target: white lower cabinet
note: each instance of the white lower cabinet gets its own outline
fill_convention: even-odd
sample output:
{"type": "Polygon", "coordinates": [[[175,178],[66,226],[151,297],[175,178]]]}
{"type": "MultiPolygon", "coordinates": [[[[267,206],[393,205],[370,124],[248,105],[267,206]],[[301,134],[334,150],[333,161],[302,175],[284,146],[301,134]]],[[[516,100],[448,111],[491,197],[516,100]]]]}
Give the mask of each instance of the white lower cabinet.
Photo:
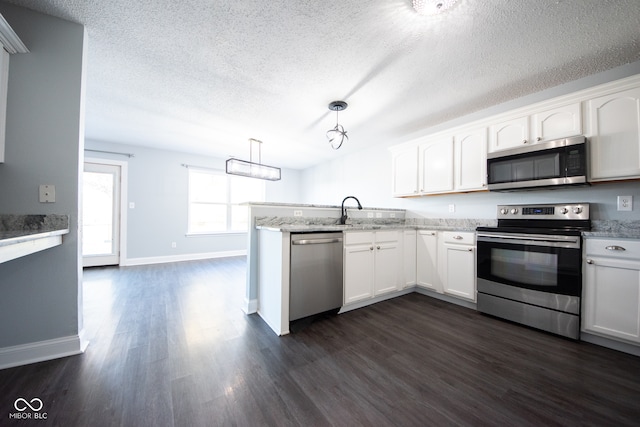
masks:
{"type": "Polygon", "coordinates": [[[417,247],[416,254],[417,258],[416,265],[416,277],[418,286],[438,292],[442,292],[442,284],[439,278],[438,272],[437,255],[437,250],[438,232],[429,230],[418,230],[417,235],[417,247]]]}
{"type": "Polygon", "coordinates": [[[585,247],[585,271],[583,297],[583,312],[582,319],[584,331],[630,342],[640,344],[640,241],[627,239],[614,240],[608,239],[587,239],[585,247]]]}
{"type": "Polygon", "coordinates": [[[411,287],[415,285],[417,280],[417,263],[416,265],[417,257],[417,230],[405,230],[403,233],[403,253],[402,257],[403,271],[403,288],[411,287]]]}
{"type": "Polygon", "coordinates": [[[457,297],[463,298],[475,302],[476,298],[476,278],[475,237],[475,233],[471,232],[442,232],[442,238],[440,264],[440,268],[442,272],[443,289],[444,293],[457,297]]]}
{"type": "Polygon", "coordinates": [[[400,279],[401,275],[400,258],[401,252],[399,231],[360,232],[346,232],[344,242],[344,301],[345,305],[394,291],[400,289],[400,279]]]}

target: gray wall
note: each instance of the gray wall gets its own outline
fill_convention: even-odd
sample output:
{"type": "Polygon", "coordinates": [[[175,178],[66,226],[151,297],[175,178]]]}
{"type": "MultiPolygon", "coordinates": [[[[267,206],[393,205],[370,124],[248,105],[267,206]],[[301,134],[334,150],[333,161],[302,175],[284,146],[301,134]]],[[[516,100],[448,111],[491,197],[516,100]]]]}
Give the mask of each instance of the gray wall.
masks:
{"type": "Polygon", "coordinates": [[[11,55],[8,92],[5,163],[0,165],[0,213],[66,214],[70,216],[70,233],[64,236],[62,245],[28,256],[0,264],[0,348],[45,340],[77,335],[82,327],[81,311],[77,309],[82,302],[80,284],[81,271],[79,261],[78,243],[79,179],[78,172],[82,157],[83,111],[83,95],[82,80],[85,57],[85,32],[83,26],[1,3],[0,11],[32,53],[11,55]],[[54,184],[56,188],[56,203],[42,205],[38,200],[38,188],[40,184],[54,184]]]}
{"type": "MultiPolygon", "coordinates": [[[[200,254],[221,253],[232,251],[245,251],[247,247],[247,233],[234,233],[206,236],[187,236],[188,170],[182,164],[204,167],[224,171],[226,159],[215,158],[185,153],[97,141],[88,140],[84,143],[88,150],[99,150],[134,154],[134,157],[100,153],[88,151],[84,154],[88,158],[105,158],[126,162],[128,166],[128,202],[135,202],[135,209],[127,209],[126,251],[129,262],[142,262],[146,259],[154,258],[165,259],[183,259],[200,254]],[[171,248],[171,242],[176,242],[176,248],[171,248]]],[[[266,181],[266,199],[272,202],[298,202],[300,198],[300,171],[284,169],[282,173],[282,180],[274,182],[266,181]]]]}
{"type": "MultiPolygon", "coordinates": [[[[496,204],[521,203],[587,202],[594,203],[592,219],[613,219],[617,220],[636,219],[640,218],[640,182],[626,182],[599,184],[584,188],[508,193],[487,192],[430,196],[407,199],[398,199],[391,196],[392,171],[390,147],[406,141],[387,141],[375,144],[370,148],[303,171],[304,203],[337,204],[344,196],[353,194],[359,198],[363,206],[400,208],[408,210],[407,217],[450,218],[496,218],[496,204]],[[617,212],[616,207],[616,195],[634,195],[634,210],[630,212],[617,212]],[[455,204],[455,213],[448,213],[449,204],[455,204]]],[[[416,138],[514,109],[640,73],[640,62],[636,62],[615,69],[537,93],[466,116],[423,131],[416,138]]]]}

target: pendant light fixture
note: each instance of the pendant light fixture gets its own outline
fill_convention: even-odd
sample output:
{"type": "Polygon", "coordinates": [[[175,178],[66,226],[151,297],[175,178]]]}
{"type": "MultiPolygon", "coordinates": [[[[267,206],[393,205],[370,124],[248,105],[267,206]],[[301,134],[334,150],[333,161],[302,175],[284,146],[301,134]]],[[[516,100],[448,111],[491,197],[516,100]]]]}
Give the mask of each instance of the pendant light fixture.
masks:
{"type": "Polygon", "coordinates": [[[343,126],[338,123],[338,112],[346,109],[348,105],[345,101],[334,101],[329,104],[328,108],[332,111],[336,111],[336,126],[333,128],[327,131],[326,135],[332,148],[335,150],[339,149],[342,146],[343,142],[348,141],[347,131],[345,130],[343,126]]]}
{"type": "Polygon", "coordinates": [[[265,165],[261,163],[261,149],[262,141],[251,138],[249,139],[250,149],[250,160],[248,161],[231,158],[226,161],[226,174],[243,176],[253,178],[276,181],[281,179],[281,169],[276,167],[265,165]],[[258,154],[258,163],[253,162],[253,151],[255,146],[257,146],[258,154]]]}

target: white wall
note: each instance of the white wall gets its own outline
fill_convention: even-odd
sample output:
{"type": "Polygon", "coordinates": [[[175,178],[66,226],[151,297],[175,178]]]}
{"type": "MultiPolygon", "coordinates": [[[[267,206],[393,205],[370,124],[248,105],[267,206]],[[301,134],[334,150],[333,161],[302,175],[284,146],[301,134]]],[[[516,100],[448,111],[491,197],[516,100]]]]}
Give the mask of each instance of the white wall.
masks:
{"type": "MultiPolygon", "coordinates": [[[[593,203],[592,219],[637,219],[640,208],[640,183],[634,182],[600,184],[582,188],[506,193],[487,192],[431,196],[406,199],[397,199],[392,197],[391,179],[392,175],[391,155],[387,147],[408,141],[372,141],[371,148],[305,170],[302,174],[304,193],[304,203],[317,203],[338,204],[345,195],[356,195],[364,206],[377,207],[389,207],[407,209],[407,217],[450,218],[496,218],[496,204],[520,203],[588,202],[593,203]],[[634,195],[634,212],[617,212],[616,207],[616,195],[634,195]],[[448,213],[449,204],[455,204],[455,213],[448,213]]],[[[531,95],[475,113],[423,131],[418,135],[413,135],[411,139],[426,135],[548,99],[640,73],[640,61],[531,95]]],[[[358,136],[351,135],[352,140],[358,136]]]]}
{"type": "MultiPolygon", "coordinates": [[[[213,256],[231,255],[246,251],[248,238],[246,233],[235,233],[201,236],[186,236],[187,227],[188,189],[188,170],[182,164],[215,169],[225,171],[225,159],[221,159],[186,153],[148,148],[144,147],[87,140],[85,144],[87,157],[112,159],[126,162],[128,166],[128,182],[126,207],[130,201],[136,204],[134,209],[126,209],[127,219],[127,227],[125,231],[127,260],[122,260],[122,264],[133,264],[148,263],[213,256]],[[133,154],[133,157],[95,152],[89,150],[98,150],[133,154]],[[171,247],[171,242],[176,242],[176,248],[171,247]]],[[[266,181],[266,201],[287,203],[300,201],[300,171],[284,169],[282,173],[282,181],[266,181]]]]}
{"type": "Polygon", "coordinates": [[[41,252],[0,264],[0,349],[68,337],[77,337],[82,326],[82,313],[77,309],[82,303],[80,282],[81,274],[78,246],[79,181],[79,165],[82,161],[83,107],[83,76],[86,53],[86,40],[84,28],[80,25],[2,3],[0,11],[32,53],[11,55],[8,90],[5,163],[0,166],[0,212],[22,214],[65,214],[70,216],[70,233],[64,236],[62,245],[41,252]],[[54,184],[56,188],[56,203],[42,204],[38,202],[38,188],[39,184],[54,184]]]}

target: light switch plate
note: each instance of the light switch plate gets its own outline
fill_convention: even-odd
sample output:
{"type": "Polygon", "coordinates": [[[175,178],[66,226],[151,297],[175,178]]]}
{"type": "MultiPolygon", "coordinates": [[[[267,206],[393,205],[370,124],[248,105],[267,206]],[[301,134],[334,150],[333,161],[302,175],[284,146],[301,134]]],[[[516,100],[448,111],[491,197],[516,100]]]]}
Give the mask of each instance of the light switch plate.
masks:
{"type": "Polygon", "coordinates": [[[617,199],[617,210],[620,211],[632,211],[633,203],[633,196],[618,196],[617,199]]]}
{"type": "Polygon", "coordinates": [[[39,188],[39,201],[42,203],[54,203],[55,201],[55,186],[50,184],[48,185],[40,185],[39,188]]]}

